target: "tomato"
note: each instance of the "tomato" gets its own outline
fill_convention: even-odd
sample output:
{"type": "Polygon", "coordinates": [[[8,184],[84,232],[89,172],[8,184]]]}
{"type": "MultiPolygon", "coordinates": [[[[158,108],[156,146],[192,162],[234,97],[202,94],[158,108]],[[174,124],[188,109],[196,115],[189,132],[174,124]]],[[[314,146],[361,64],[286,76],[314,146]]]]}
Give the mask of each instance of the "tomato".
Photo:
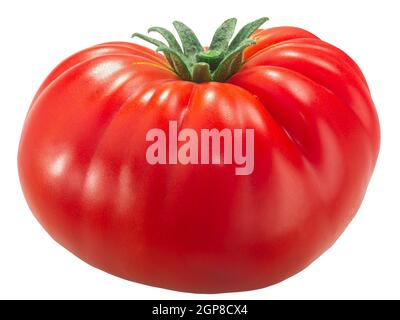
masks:
{"type": "Polygon", "coordinates": [[[202,51],[195,37],[185,25],[175,22],[184,50],[180,49],[165,29],[153,28],[167,39],[169,46],[142,35],[136,35],[154,43],[163,54],[134,43],[112,42],[94,46],[75,54],[58,65],[39,88],[28,113],[20,141],[18,163],[20,179],[27,202],[38,221],[57,242],[91,265],[123,278],[150,285],[189,292],[208,293],[248,290],[275,284],[302,270],[332,245],[352,219],[361,203],[377,159],[380,141],[378,118],[367,83],[358,66],[342,51],[304,30],[293,27],[280,27],[255,31],[264,20],[251,24],[229,44],[236,20],[230,18],[220,30],[209,49],[202,51]],[[147,134],[153,127],[168,131],[169,121],[176,121],[180,129],[254,129],[254,171],[247,175],[235,175],[234,164],[149,164],[146,158],[147,134]]]}

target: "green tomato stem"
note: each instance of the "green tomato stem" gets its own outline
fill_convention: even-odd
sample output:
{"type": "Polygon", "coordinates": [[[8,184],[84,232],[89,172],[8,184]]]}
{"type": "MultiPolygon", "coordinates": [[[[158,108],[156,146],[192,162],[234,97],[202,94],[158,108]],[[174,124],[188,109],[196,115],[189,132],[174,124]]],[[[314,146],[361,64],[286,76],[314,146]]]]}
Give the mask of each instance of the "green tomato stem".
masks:
{"type": "Polygon", "coordinates": [[[205,50],[192,30],[181,22],[177,21],[173,23],[181,41],[181,46],[171,32],[161,27],[151,27],[148,32],[156,32],[160,34],[167,43],[136,32],[132,37],[138,37],[157,46],[157,51],[162,51],[168,62],[181,79],[198,83],[211,81],[224,82],[239,70],[244,61],[243,52],[247,47],[256,43],[249,37],[269,18],[261,18],[247,24],[237,33],[235,37],[231,41],[236,24],[236,19],[232,18],[227,20],[218,28],[213,37],[209,50],[205,50]]]}
{"type": "Polygon", "coordinates": [[[208,82],[212,81],[212,78],[210,70],[210,65],[207,63],[203,62],[199,62],[194,65],[193,70],[192,81],[197,83],[208,82]]]}

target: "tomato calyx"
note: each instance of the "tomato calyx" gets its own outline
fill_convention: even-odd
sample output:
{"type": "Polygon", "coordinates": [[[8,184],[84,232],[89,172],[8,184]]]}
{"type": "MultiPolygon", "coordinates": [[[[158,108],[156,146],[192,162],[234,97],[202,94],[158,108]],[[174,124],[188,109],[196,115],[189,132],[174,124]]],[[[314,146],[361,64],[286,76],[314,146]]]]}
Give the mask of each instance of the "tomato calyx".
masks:
{"type": "Polygon", "coordinates": [[[232,40],[237,20],[233,18],[226,20],[216,31],[209,47],[205,49],[200,43],[194,32],[182,22],[174,21],[173,25],[181,41],[181,46],[172,33],[166,29],[161,27],[151,27],[148,32],[157,32],[164,38],[165,42],[156,39],[140,33],[134,33],[131,37],[138,37],[156,46],[158,51],[163,53],[171,67],[182,80],[192,81],[197,83],[214,81],[219,82],[224,82],[239,70],[244,61],[243,52],[246,48],[256,43],[256,41],[250,38],[253,32],[269,19],[264,17],[247,24],[241,29],[232,40]]]}

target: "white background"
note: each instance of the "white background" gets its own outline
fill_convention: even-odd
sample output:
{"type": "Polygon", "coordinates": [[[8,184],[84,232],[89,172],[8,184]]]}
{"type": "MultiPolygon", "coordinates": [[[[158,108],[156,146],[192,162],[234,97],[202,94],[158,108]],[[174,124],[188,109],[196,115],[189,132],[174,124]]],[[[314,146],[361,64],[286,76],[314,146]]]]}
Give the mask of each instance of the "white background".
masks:
{"type": "Polygon", "coordinates": [[[395,0],[379,1],[253,1],[216,0],[188,1],[177,0],[121,1],[115,0],[99,1],[50,1],[36,0],[32,1],[0,1],[0,182],[0,298],[74,298],[163,299],[251,299],[400,298],[400,98],[400,37],[399,2],[395,0]],[[203,44],[207,44],[217,26],[225,19],[236,16],[241,24],[262,16],[271,17],[265,26],[292,25],[302,27],[346,51],[359,64],[368,80],[380,117],[382,132],[382,145],[377,167],[361,209],[349,227],[333,247],[303,272],[275,286],[255,291],[215,295],[195,295],[154,288],[126,281],[107,274],[84,263],[54,242],[36,221],[30,212],[21,192],[17,172],[17,149],[23,121],[31,100],[40,83],[56,64],[74,52],[97,43],[117,40],[129,41],[132,32],[145,32],[149,26],[171,27],[171,22],[176,19],[184,21],[195,30],[203,44]]]}

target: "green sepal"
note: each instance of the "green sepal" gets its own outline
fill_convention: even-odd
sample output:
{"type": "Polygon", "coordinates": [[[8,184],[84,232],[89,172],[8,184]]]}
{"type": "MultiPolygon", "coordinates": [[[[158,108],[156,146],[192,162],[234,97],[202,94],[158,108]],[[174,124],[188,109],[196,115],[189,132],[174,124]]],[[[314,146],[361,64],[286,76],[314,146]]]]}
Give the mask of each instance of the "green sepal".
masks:
{"type": "Polygon", "coordinates": [[[249,46],[257,43],[252,39],[245,39],[244,41],[225,57],[214,72],[213,75],[213,81],[223,82],[230,78],[231,76],[239,70],[242,64],[243,58],[243,50],[249,46]]]}
{"type": "Polygon", "coordinates": [[[178,75],[179,75],[182,80],[186,80],[190,81],[192,78],[190,70],[186,58],[177,52],[166,46],[161,46],[157,48],[157,50],[162,52],[167,56],[168,56],[171,61],[170,63],[173,68],[178,75]]]}
{"type": "Polygon", "coordinates": [[[182,44],[184,55],[188,58],[194,63],[195,59],[196,54],[204,50],[197,37],[191,29],[181,22],[177,21],[174,21],[173,24],[178,34],[182,44]]]}
{"type": "Polygon", "coordinates": [[[178,52],[183,53],[183,52],[178,42],[172,33],[168,30],[164,28],[160,27],[152,27],[148,29],[148,33],[152,32],[156,32],[163,36],[164,38],[167,42],[170,48],[178,52]]]}
{"type": "Polygon", "coordinates": [[[148,36],[144,35],[140,33],[135,33],[131,36],[132,38],[137,37],[143,40],[153,44],[154,45],[158,47],[162,46],[166,46],[166,44],[161,41],[158,40],[148,36]]]}
{"type": "Polygon", "coordinates": [[[213,37],[212,41],[210,45],[209,50],[215,50],[222,51],[222,52],[226,51],[229,45],[229,42],[233,35],[237,21],[236,17],[230,19],[226,20],[216,31],[213,37]]]}
{"type": "MultiPolygon", "coordinates": [[[[163,42],[148,36],[144,35],[140,33],[135,33],[132,35],[132,39],[133,37],[137,37],[143,40],[153,44],[158,48],[163,47],[168,47],[163,42]]],[[[172,68],[174,68],[173,65],[174,63],[169,53],[165,53],[165,56],[169,64],[172,68]]]]}
{"type": "Polygon", "coordinates": [[[268,18],[264,17],[263,17],[247,24],[240,30],[231,42],[229,46],[228,51],[232,52],[233,51],[238,47],[239,47],[244,40],[249,38],[251,34],[255,32],[258,28],[268,20],[268,18]]]}

